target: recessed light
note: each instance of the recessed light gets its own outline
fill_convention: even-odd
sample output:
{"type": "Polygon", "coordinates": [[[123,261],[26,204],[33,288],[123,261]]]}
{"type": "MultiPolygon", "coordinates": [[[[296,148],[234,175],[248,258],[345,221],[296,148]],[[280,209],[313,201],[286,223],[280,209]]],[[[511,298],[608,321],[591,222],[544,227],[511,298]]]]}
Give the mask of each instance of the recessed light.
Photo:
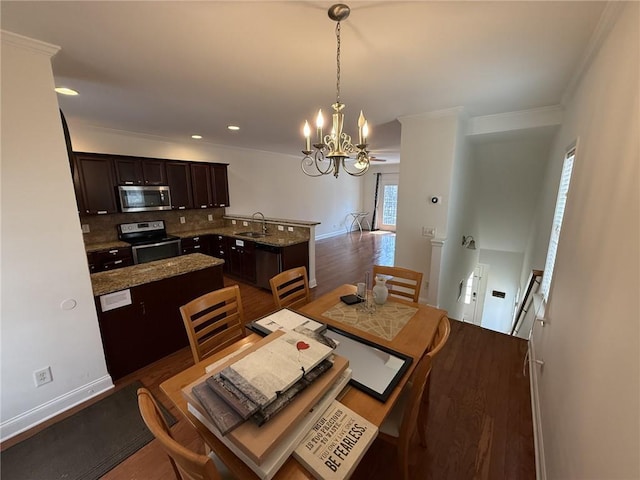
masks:
{"type": "Polygon", "coordinates": [[[201,135],[195,134],[190,136],[192,137],[190,138],[195,139],[202,139],[203,137],[201,135]]]}
{"type": "Polygon", "coordinates": [[[240,127],[235,125],[228,125],[228,127],[227,127],[229,130],[236,131],[240,130],[240,127]]]}
{"type": "Polygon", "coordinates": [[[78,92],[72,89],[65,87],[56,87],[55,90],[57,93],[70,96],[74,96],[78,95],[78,92]]]}

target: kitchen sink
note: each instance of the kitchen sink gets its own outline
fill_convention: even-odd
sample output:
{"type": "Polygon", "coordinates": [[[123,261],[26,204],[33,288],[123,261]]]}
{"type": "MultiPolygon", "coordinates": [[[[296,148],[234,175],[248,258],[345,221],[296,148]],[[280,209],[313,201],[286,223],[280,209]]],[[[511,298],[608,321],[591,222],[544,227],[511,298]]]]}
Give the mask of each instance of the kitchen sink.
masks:
{"type": "Polygon", "coordinates": [[[239,236],[244,236],[252,238],[262,238],[268,236],[269,236],[269,234],[256,232],[250,231],[246,232],[242,232],[235,234],[239,236]]]}

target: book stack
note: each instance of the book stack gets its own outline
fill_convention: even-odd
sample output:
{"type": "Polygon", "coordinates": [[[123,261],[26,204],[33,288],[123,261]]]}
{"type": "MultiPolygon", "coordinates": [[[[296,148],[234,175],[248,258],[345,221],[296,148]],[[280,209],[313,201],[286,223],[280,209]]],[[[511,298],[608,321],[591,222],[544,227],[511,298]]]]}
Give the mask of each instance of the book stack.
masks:
{"type": "Polygon", "coordinates": [[[278,330],[246,349],[208,369],[208,373],[182,390],[188,404],[189,411],[195,416],[262,478],[271,478],[326,408],[348,382],[351,376],[347,358],[334,355],[331,347],[298,332],[278,330]]]}

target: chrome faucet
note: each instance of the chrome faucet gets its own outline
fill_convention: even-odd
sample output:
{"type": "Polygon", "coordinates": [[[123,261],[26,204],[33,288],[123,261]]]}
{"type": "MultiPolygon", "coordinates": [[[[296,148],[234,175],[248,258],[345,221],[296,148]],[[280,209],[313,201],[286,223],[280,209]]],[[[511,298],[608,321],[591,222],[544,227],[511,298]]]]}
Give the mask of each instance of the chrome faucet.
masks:
{"type": "Polygon", "coordinates": [[[252,221],[254,221],[256,220],[256,216],[261,216],[262,229],[262,233],[265,234],[267,233],[267,228],[265,220],[265,217],[263,213],[258,211],[252,214],[252,221]]]}

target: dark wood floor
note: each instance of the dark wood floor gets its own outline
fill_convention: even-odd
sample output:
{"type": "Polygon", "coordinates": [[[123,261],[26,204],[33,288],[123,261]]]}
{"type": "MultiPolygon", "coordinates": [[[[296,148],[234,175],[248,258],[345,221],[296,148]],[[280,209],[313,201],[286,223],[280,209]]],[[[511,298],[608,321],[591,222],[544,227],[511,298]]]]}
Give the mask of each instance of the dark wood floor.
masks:
{"type": "MultiPolygon", "coordinates": [[[[535,478],[533,436],[528,377],[523,377],[522,368],[526,347],[526,341],[453,320],[450,339],[433,363],[428,426],[428,446],[425,451],[413,440],[411,476],[416,479],[514,479],[523,480],[535,478]]],[[[349,234],[317,242],[317,283],[314,295],[321,295],[341,284],[361,281],[374,263],[392,265],[395,242],[394,234],[367,233],[349,234]]],[[[118,381],[115,388],[121,388],[135,380],[141,380],[180,421],[172,428],[177,439],[188,447],[203,452],[202,443],[196,433],[158,388],[160,383],[193,363],[189,349],[185,348],[118,381]]],[[[132,479],[156,480],[173,478],[170,467],[157,442],[153,441],[102,478],[109,480],[132,479]]],[[[377,440],[364,458],[354,475],[355,479],[396,479],[394,449],[377,440]]],[[[275,309],[270,293],[244,284],[240,284],[247,320],[253,320],[275,309]]],[[[237,283],[226,278],[226,284],[237,283]]]]}

